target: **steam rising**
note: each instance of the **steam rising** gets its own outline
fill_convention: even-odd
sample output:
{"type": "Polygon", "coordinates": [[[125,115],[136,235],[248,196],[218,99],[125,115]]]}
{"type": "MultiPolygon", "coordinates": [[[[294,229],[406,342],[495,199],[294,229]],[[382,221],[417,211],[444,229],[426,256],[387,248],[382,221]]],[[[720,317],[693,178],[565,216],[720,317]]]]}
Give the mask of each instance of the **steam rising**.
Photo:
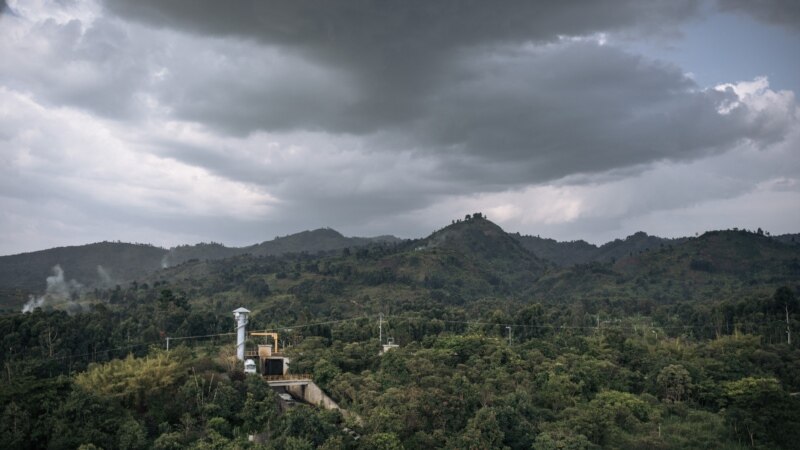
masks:
{"type": "Polygon", "coordinates": [[[107,270],[101,265],[97,265],[97,273],[102,285],[106,287],[114,286],[114,281],[107,270]]]}
{"type": "MultiPolygon", "coordinates": [[[[36,307],[54,306],[63,306],[70,307],[74,305],[73,299],[77,297],[82,287],[82,285],[74,280],[65,281],[64,272],[60,265],[57,265],[52,268],[53,275],[46,278],[47,287],[44,295],[39,297],[31,296],[22,309],[22,313],[32,312],[36,307]]],[[[102,269],[98,265],[98,272],[102,269]]]]}

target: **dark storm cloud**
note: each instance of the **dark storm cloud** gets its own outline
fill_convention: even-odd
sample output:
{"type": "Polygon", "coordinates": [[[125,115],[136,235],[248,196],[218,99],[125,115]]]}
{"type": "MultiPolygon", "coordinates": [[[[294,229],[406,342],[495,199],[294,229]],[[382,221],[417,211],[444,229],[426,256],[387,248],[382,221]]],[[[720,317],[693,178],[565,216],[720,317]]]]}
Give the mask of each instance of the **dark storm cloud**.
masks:
{"type": "MultiPolygon", "coordinates": [[[[736,100],[735,93],[701,88],[676,68],[595,43],[566,41],[528,49],[492,49],[492,53],[472,54],[451,66],[451,83],[439,87],[437,93],[417,99],[418,118],[366,137],[364,147],[377,151],[413,149],[415,153],[434,157],[440,162],[437,175],[453,182],[448,193],[459,194],[456,180],[470,180],[461,189],[503,189],[513,185],[551,180],[575,173],[595,173],[662,160],[689,160],[722,151],[747,138],[762,145],[780,140],[790,123],[772,119],[769,112],[751,110],[746,104],[720,115],[718,107],[736,100]]],[[[161,142],[161,153],[193,165],[199,165],[227,178],[272,185],[299,174],[282,167],[237,158],[235,149],[209,149],[161,142]]],[[[261,98],[255,90],[250,97],[241,92],[229,106],[222,97],[208,103],[220,110],[243,108],[275,108],[280,102],[246,104],[246,98],[261,98]]],[[[214,90],[201,84],[192,88],[197,93],[214,90]]]]}
{"type": "MultiPolygon", "coordinates": [[[[743,104],[724,116],[718,112],[719,106],[737,99],[733,93],[702,89],[675,67],[653,62],[608,46],[584,42],[568,42],[525,51],[492,52],[484,58],[470,59],[451,83],[429,101],[430,109],[413,135],[441,153],[465,153],[484,159],[484,164],[468,164],[475,169],[491,175],[493,164],[499,168],[495,176],[507,181],[532,182],[555,179],[576,172],[596,172],[659,160],[685,160],[724,150],[743,138],[766,144],[782,139],[789,122],[771,122],[769,114],[753,111],[743,104]]],[[[469,179],[481,178],[475,173],[469,179]]]]}
{"type": "Polygon", "coordinates": [[[203,123],[231,134],[242,135],[260,129],[275,131],[295,129],[355,129],[352,105],[360,94],[355,90],[348,74],[340,70],[314,63],[271,47],[258,46],[251,43],[222,40],[206,40],[202,46],[184,37],[173,37],[175,48],[160,63],[168,70],[163,79],[153,85],[152,91],[162,103],[170,107],[174,115],[183,119],[203,123]]]}
{"type": "Polygon", "coordinates": [[[597,43],[563,38],[617,30],[653,32],[696,13],[697,2],[602,1],[598,2],[342,2],[196,2],[125,1],[107,0],[107,6],[121,16],[157,26],[183,29],[204,36],[238,37],[245,41],[218,41],[199,51],[173,55],[172,79],[162,84],[157,95],[177,116],[242,136],[254,131],[313,130],[364,135],[376,150],[396,147],[438,154],[447,160],[450,174],[487,186],[542,181],[578,172],[592,172],[668,159],[692,159],[723,148],[742,139],[770,142],[781,138],[782,129],[772,129],[747,120],[745,106],[724,117],[717,113],[718,104],[733,95],[703,90],[674,67],[663,65],[597,43]]]}
{"type": "MultiPolygon", "coordinates": [[[[216,1],[127,1],[107,0],[107,7],[121,16],[157,26],[187,30],[203,36],[235,37],[284,48],[307,59],[348,73],[351,82],[333,90],[357,86],[357,94],[335,106],[323,117],[315,113],[329,96],[313,102],[304,94],[288,92],[276,99],[263,94],[257,99],[283,106],[286,111],[283,122],[270,113],[262,114],[232,114],[223,123],[217,116],[213,122],[241,132],[248,128],[275,129],[301,125],[289,119],[302,115],[292,111],[305,105],[309,107],[302,110],[310,123],[302,125],[338,132],[368,133],[372,130],[414,119],[420,112],[419,98],[436,92],[438,86],[449,81],[448,63],[459,51],[470,47],[501,43],[551,40],[561,35],[579,35],[618,29],[645,29],[651,31],[695,13],[697,2],[692,0],[651,2],[632,0],[581,2],[553,2],[411,1],[397,2],[359,1],[318,2],[312,1],[275,2],[251,1],[224,3],[216,1]],[[259,116],[264,118],[260,123],[252,123],[259,116]]],[[[219,89],[220,96],[234,100],[239,95],[252,95],[252,90],[243,90],[235,83],[219,89]]],[[[203,118],[204,106],[178,105],[191,118],[203,118]]],[[[257,107],[256,113],[264,113],[264,107],[257,107]]]]}
{"type": "Polygon", "coordinates": [[[216,0],[178,0],[166,2],[155,0],[128,1],[124,0],[105,0],[108,7],[120,15],[160,26],[184,28],[204,35],[224,35],[258,39],[270,43],[308,48],[318,52],[358,59],[380,58],[387,62],[397,55],[408,55],[398,63],[429,60],[425,55],[442,53],[454,48],[491,42],[547,40],[559,35],[580,35],[626,27],[658,28],[667,22],[688,17],[696,11],[698,2],[694,0],[668,0],[645,2],[634,0],[599,0],[591,2],[557,0],[532,2],[524,0],[497,2],[450,0],[436,1],[416,0],[389,2],[376,0],[352,1],[258,1],[220,2],[216,0]]]}
{"type": "Polygon", "coordinates": [[[742,12],[751,15],[757,19],[767,23],[779,25],[793,30],[800,33],[800,2],[792,0],[718,0],[719,7],[724,11],[729,11],[742,12]]]}
{"type": "MultiPolygon", "coordinates": [[[[736,101],[735,93],[700,88],[678,68],[624,52],[589,33],[619,30],[657,31],[696,12],[696,2],[607,1],[572,4],[561,2],[448,2],[242,2],[109,2],[108,7],[124,18],[132,18],[148,25],[137,27],[106,16],[88,25],[77,22],[40,24],[38,33],[49,37],[57,51],[48,57],[62,70],[18,70],[9,86],[29,87],[51,102],[75,105],[114,118],[147,117],[155,111],[164,111],[162,118],[196,122],[206,129],[242,138],[262,130],[270,133],[313,132],[333,136],[359,136],[361,154],[409,152],[430,159],[432,176],[444,181],[418,201],[442,194],[465,194],[477,189],[494,191],[552,180],[578,173],[598,173],[665,160],[690,160],[718,152],[747,139],[762,145],[782,139],[786,126],[744,104],[723,116],[717,110],[722,103],[736,101]],[[146,99],[157,105],[152,111],[142,106],[146,99]]],[[[239,150],[237,141],[221,146],[170,139],[151,142],[155,152],[228,179],[265,186],[282,197],[318,198],[314,191],[286,180],[306,174],[301,168],[263,161],[239,150]]],[[[328,205],[327,194],[348,198],[359,193],[322,188],[319,205],[328,205]]],[[[400,187],[412,194],[417,178],[400,187]]],[[[375,203],[387,200],[372,188],[375,203]]],[[[407,202],[388,200],[405,208],[407,202]]]]}

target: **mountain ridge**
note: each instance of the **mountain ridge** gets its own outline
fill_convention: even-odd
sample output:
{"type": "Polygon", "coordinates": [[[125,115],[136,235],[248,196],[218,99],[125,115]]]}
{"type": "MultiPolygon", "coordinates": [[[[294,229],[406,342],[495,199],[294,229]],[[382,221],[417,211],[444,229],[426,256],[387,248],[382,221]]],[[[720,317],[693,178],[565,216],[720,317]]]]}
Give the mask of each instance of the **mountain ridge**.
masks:
{"type": "MultiPolygon", "coordinates": [[[[63,272],[64,281],[83,288],[102,288],[144,279],[164,268],[194,261],[213,261],[244,256],[257,257],[327,253],[378,245],[399,248],[399,254],[379,263],[379,270],[396,270],[398,276],[425,281],[426,277],[433,286],[460,277],[467,279],[473,277],[496,287],[503,280],[508,283],[503,289],[519,289],[537,282],[542,277],[557,286],[558,269],[578,268],[590,264],[598,263],[616,272],[615,277],[638,276],[631,268],[644,264],[643,255],[674,250],[699,239],[709,239],[714,236],[738,236],[743,238],[729,244],[747,247],[753,239],[789,248],[800,248],[800,234],[774,236],[744,231],[709,231],[701,237],[666,239],[641,232],[597,246],[583,241],[564,242],[507,232],[478,212],[417,240],[403,240],[390,235],[369,238],[347,237],[330,228],[308,230],[245,247],[227,247],[218,243],[202,243],[165,249],[147,244],[132,244],[117,242],[104,242],[71,247],[64,247],[0,257],[0,305],[20,305],[31,295],[40,295],[47,287],[46,278],[53,276],[57,264],[63,272]],[[427,253],[436,255],[422,267],[415,267],[419,257],[427,253]],[[454,263],[468,271],[453,276],[448,272],[454,263]]],[[[692,273],[724,269],[732,264],[700,256],[690,258],[692,273]]],[[[550,296],[542,286],[535,288],[528,286],[529,291],[545,297],[550,296]]],[[[685,265],[686,261],[672,255],[673,264],[685,265]]],[[[377,272],[368,276],[379,279],[383,276],[377,272]]]]}
{"type": "Polygon", "coordinates": [[[327,227],[314,230],[308,230],[245,247],[227,247],[218,243],[203,243],[175,247],[167,249],[149,244],[137,244],[105,241],[75,246],[65,246],[10,255],[0,256],[0,305],[24,303],[30,295],[40,295],[47,287],[46,279],[54,274],[56,266],[60,267],[66,280],[84,288],[104,287],[127,283],[169,266],[180,264],[193,259],[222,259],[245,254],[252,254],[256,256],[279,255],[290,253],[314,253],[337,250],[349,247],[358,247],[377,242],[395,242],[400,240],[394,236],[360,237],[347,237],[327,227]]]}

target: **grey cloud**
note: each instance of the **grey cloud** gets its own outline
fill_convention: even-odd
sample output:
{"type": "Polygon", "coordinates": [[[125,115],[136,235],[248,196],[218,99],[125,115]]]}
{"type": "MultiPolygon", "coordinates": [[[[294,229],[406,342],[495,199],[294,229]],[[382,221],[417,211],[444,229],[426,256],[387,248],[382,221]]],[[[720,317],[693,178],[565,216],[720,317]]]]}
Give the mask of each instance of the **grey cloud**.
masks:
{"type": "MultiPolygon", "coordinates": [[[[436,93],[437,88],[448,81],[448,63],[460,50],[491,44],[552,40],[561,35],[577,35],[617,29],[641,29],[652,31],[695,14],[698,2],[693,0],[649,2],[622,0],[586,2],[543,2],[513,1],[497,3],[474,1],[415,1],[397,2],[363,1],[316,2],[307,0],[291,2],[244,1],[224,4],[217,1],[127,1],[107,0],[107,7],[121,16],[159,27],[183,29],[204,36],[234,37],[284,48],[309,60],[349,73],[351,84],[332,86],[315,101],[307,92],[292,92],[290,85],[283,84],[287,92],[262,92],[241,87],[234,79],[227,85],[215,83],[210,96],[217,92],[225,106],[245,95],[283,108],[285,121],[263,105],[250,112],[246,106],[228,115],[228,121],[215,116],[211,123],[236,129],[240,133],[257,129],[309,128],[318,127],[334,132],[363,133],[412,120],[420,113],[418,99],[436,93]],[[341,102],[333,93],[357,85],[358,95],[341,102]],[[305,105],[306,122],[294,122],[289,119],[301,116],[296,110],[305,105]]],[[[179,103],[179,111],[194,119],[204,118],[205,104],[195,105],[179,103]]],[[[253,64],[243,64],[244,69],[252,69],[253,64]]]]}
{"type": "Polygon", "coordinates": [[[739,12],[751,15],[757,19],[767,23],[783,26],[796,32],[800,32],[800,3],[795,0],[718,0],[718,5],[721,10],[739,12]]]}
{"type": "MultiPolygon", "coordinates": [[[[365,221],[376,220],[383,216],[421,208],[444,195],[464,192],[465,185],[458,180],[443,180],[439,158],[431,158],[423,164],[410,157],[410,165],[404,164],[394,153],[384,152],[349,154],[344,162],[335,147],[340,145],[346,147],[348,143],[339,143],[326,149],[300,137],[299,142],[306,152],[300,165],[297,161],[278,161],[264,162],[243,151],[238,151],[234,145],[221,147],[194,145],[162,139],[151,151],[191,165],[202,167],[219,176],[264,187],[281,200],[275,207],[274,217],[289,217],[301,227],[303,223],[334,226],[347,225],[355,216],[365,221]]],[[[287,136],[289,141],[297,138],[287,136]]]]}
{"type": "MultiPolygon", "coordinates": [[[[372,150],[413,150],[440,158],[450,179],[468,179],[475,186],[497,190],[521,183],[542,182],[578,172],[592,173],[664,160],[692,159],[722,150],[745,138],[767,144],[780,139],[786,127],[747,119],[745,106],[724,117],[717,113],[717,105],[734,94],[703,90],[676,68],[593,43],[555,39],[555,35],[588,33],[616,27],[655,26],[657,22],[681,19],[694,12],[694,3],[593,2],[582,7],[534,3],[490,5],[471,3],[402,4],[388,7],[371,3],[336,5],[240,3],[217,12],[218,4],[189,8],[181,2],[111,2],[107,5],[119,14],[161,26],[175,26],[206,35],[233,36],[269,44],[263,48],[246,41],[214,40],[193,54],[189,42],[178,45],[184,50],[171,55],[171,77],[156,88],[157,96],[177,116],[242,136],[254,131],[310,130],[362,135],[372,150]]],[[[182,153],[182,157],[233,178],[258,182],[259,175],[250,169],[203,163],[210,155],[182,153]]]]}
{"type": "Polygon", "coordinates": [[[496,2],[448,0],[433,2],[419,0],[396,2],[369,0],[354,2],[345,0],[320,2],[311,0],[300,0],[291,2],[250,0],[228,4],[212,0],[140,1],[106,0],[106,6],[120,15],[160,26],[183,28],[197,33],[258,39],[270,43],[308,48],[315,52],[350,56],[358,59],[377,57],[389,61],[389,56],[408,55],[402,62],[426,60],[422,55],[441,52],[449,49],[489,42],[548,40],[560,35],[579,35],[611,29],[636,27],[657,28],[667,22],[683,19],[695,13],[699,3],[695,0],[642,2],[635,0],[603,0],[590,2],[557,0],[532,2],[523,0],[496,2]]]}
{"type": "Polygon", "coordinates": [[[724,116],[717,112],[719,104],[732,98],[733,92],[703,90],[674,67],[667,66],[605,46],[587,43],[568,43],[525,52],[513,51],[503,56],[491,56],[496,61],[468,60],[461,74],[435,97],[428,100],[429,110],[409,134],[425,143],[421,146],[454,158],[452,167],[465,179],[527,183],[547,181],[578,172],[598,172],[662,160],[688,160],[724,150],[744,138],[767,144],[781,140],[790,123],[769,121],[769,113],[757,114],[755,121],[745,105],[724,116]],[[472,155],[476,160],[462,160],[463,154],[472,155]]]}
{"type": "Polygon", "coordinates": [[[33,92],[39,100],[47,105],[60,106],[65,104],[116,119],[130,119],[141,115],[144,106],[136,96],[146,88],[151,59],[158,55],[157,46],[147,42],[138,42],[132,39],[125,27],[118,23],[101,19],[96,20],[89,26],[76,19],[62,24],[49,19],[34,25],[28,32],[31,39],[20,39],[17,45],[8,44],[4,57],[15,69],[0,71],[0,84],[22,92],[33,92]],[[46,40],[47,46],[29,44],[42,39],[46,40]]]}
{"type": "MultiPolygon", "coordinates": [[[[725,151],[745,139],[764,146],[781,140],[794,121],[782,116],[775,120],[770,111],[753,111],[743,104],[726,115],[718,113],[719,105],[737,99],[732,91],[703,90],[675,67],[591,42],[565,41],[542,46],[491,48],[485,52],[464,54],[450,66],[450,83],[440,86],[435,94],[414,98],[419,112],[413,120],[385,127],[383,131],[362,136],[364,161],[381,161],[381,168],[356,166],[352,176],[389,172],[392,160],[368,159],[367,154],[389,154],[405,151],[434,163],[424,174],[442,181],[436,186],[424,185],[427,195],[415,196],[417,202],[394,202],[377,190],[371,192],[375,210],[381,210],[380,204],[394,204],[399,208],[416,208],[438,196],[462,194],[480,190],[492,192],[527,184],[551,181],[574,174],[607,173],[610,178],[628,177],[658,160],[687,161],[725,151]]],[[[156,152],[206,169],[224,177],[270,187],[279,197],[307,202],[324,211],[336,203],[327,195],[350,199],[355,193],[327,186],[318,197],[304,177],[315,176],[311,171],[330,172],[319,179],[326,180],[341,174],[342,168],[321,165],[321,157],[335,158],[335,151],[317,142],[307,144],[318,149],[319,157],[309,168],[261,163],[235,148],[235,143],[225,147],[209,147],[162,140],[156,152]]],[[[242,92],[233,97],[243,99],[227,105],[222,97],[211,103],[221,114],[260,94],[253,89],[252,96],[242,92]]],[[[186,97],[214,90],[212,86],[188,81],[186,97]]],[[[419,178],[398,187],[411,196],[419,178]]],[[[268,103],[264,107],[281,111],[282,102],[268,103]]],[[[344,211],[354,207],[340,204],[333,209],[344,211]]],[[[362,198],[360,204],[373,205],[362,198]]],[[[290,116],[302,121],[300,114],[290,116]]]]}
{"type": "Polygon", "coordinates": [[[360,94],[346,73],[334,68],[326,67],[270,47],[266,48],[249,43],[213,40],[207,40],[201,45],[191,39],[176,36],[172,43],[174,47],[161,62],[168,71],[163,80],[154,83],[152,91],[162,103],[169,107],[174,115],[185,120],[196,121],[232,134],[241,135],[260,129],[275,131],[297,129],[352,129],[360,127],[353,120],[350,104],[357,102],[360,94]]]}

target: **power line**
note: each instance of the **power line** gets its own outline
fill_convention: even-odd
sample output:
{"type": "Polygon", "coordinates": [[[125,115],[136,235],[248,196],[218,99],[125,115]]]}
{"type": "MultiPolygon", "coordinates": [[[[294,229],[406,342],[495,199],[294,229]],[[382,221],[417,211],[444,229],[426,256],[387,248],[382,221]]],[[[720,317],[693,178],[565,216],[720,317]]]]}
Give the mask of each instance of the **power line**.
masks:
{"type": "Polygon", "coordinates": [[[276,326],[272,328],[268,328],[263,331],[267,332],[274,332],[278,331],[305,328],[321,325],[325,325],[345,322],[368,319],[372,317],[368,315],[359,316],[350,318],[319,322],[304,324],[288,326],[276,326]]]}
{"type": "Polygon", "coordinates": [[[39,360],[44,361],[51,361],[76,358],[80,358],[105,353],[109,353],[114,351],[127,349],[141,347],[151,345],[157,341],[151,341],[149,342],[136,344],[120,347],[110,349],[102,350],[75,355],[69,355],[57,357],[50,357],[39,360]]]}
{"type": "MultiPolygon", "coordinates": [[[[590,325],[543,324],[539,325],[512,323],[458,320],[442,319],[432,317],[408,316],[392,315],[394,316],[383,316],[388,319],[390,318],[413,321],[437,321],[445,323],[486,326],[493,326],[519,328],[542,329],[589,329],[593,330],[598,329],[596,325],[588,326],[590,325]]],[[[664,326],[652,324],[648,325],[633,325],[611,324],[606,321],[603,328],[626,329],[637,330],[640,328],[655,328],[665,330],[690,329],[716,329],[720,325],[682,325],[664,326]]],[[[770,322],[752,322],[745,325],[764,326],[783,326],[782,323],[778,323],[774,321],[770,322]]]]}
{"type": "MultiPolygon", "coordinates": [[[[328,325],[347,322],[380,318],[410,321],[436,321],[444,323],[477,326],[503,327],[507,329],[546,329],[555,331],[560,330],[596,330],[598,326],[555,324],[528,324],[442,319],[434,317],[394,315],[366,315],[347,318],[294,325],[276,326],[263,330],[274,332],[278,331],[300,329],[323,325],[328,325]]],[[[235,332],[173,337],[168,336],[162,339],[108,349],[89,352],[81,354],[60,356],[44,358],[25,358],[26,360],[51,361],[58,361],[68,359],[77,359],[100,354],[106,354],[116,351],[142,347],[165,341],[197,339],[235,335],[235,332]]],[[[634,325],[610,324],[606,321],[605,329],[624,329],[636,331],[640,329],[680,330],[699,329],[717,329],[721,325],[684,325],[680,326],[634,325]]],[[[733,324],[735,325],[758,326],[783,326],[781,322],[771,321],[753,322],[747,324],[733,324]]]]}
{"type": "Polygon", "coordinates": [[[228,332],[230,333],[222,333],[203,335],[188,336],[172,337],[169,336],[165,339],[173,340],[196,339],[202,338],[222,336],[234,335],[237,333],[233,332],[228,332]]]}

